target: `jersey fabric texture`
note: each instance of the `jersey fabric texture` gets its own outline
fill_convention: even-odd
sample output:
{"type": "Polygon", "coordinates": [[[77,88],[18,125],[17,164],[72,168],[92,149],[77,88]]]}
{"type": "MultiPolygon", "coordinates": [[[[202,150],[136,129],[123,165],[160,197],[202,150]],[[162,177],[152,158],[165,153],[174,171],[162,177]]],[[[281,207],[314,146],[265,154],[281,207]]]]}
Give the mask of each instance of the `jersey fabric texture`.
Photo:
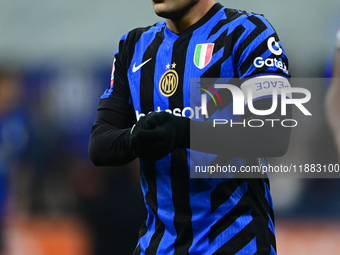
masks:
{"type": "MultiPolygon", "coordinates": [[[[217,3],[200,21],[178,35],[171,32],[166,26],[165,21],[152,26],[133,30],[123,36],[119,44],[119,50],[116,52],[111,85],[101,98],[99,109],[112,109],[114,100],[122,100],[130,105],[129,112],[133,111],[137,120],[140,114],[146,114],[151,111],[183,109],[190,106],[190,78],[201,78],[220,77],[241,79],[267,73],[288,77],[288,60],[276,33],[264,16],[226,8],[217,3]],[[177,79],[175,91],[170,89],[166,79],[177,79]],[[254,61],[259,57],[264,60],[261,65],[254,61]],[[276,43],[268,47],[269,38],[276,43]]],[[[139,233],[139,239],[134,254],[247,254],[276,254],[273,207],[268,179],[190,179],[189,166],[189,149],[178,149],[157,162],[146,162],[141,159],[141,185],[148,216],[139,233]]],[[[236,165],[254,164],[259,159],[234,159],[236,165]]]]}

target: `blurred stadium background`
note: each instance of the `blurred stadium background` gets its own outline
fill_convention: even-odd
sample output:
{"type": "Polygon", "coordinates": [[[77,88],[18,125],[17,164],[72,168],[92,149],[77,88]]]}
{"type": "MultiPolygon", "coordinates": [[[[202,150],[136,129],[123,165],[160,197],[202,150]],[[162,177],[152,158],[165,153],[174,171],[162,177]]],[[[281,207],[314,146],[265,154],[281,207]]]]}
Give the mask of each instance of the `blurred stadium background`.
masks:
{"type": "MultiPolygon", "coordinates": [[[[134,0],[116,1],[65,0],[53,1],[31,0],[0,0],[0,196],[2,224],[3,250],[0,254],[13,255],[84,255],[131,254],[137,240],[139,227],[146,217],[139,185],[137,161],[122,168],[95,168],[87,158],[87,145],[99,98],[109,84],[113,55],[120,37],[126,32],[136,27],[149,25],[161,20],[153,12],[151,1],[134,0]]],[[[340,179],[292,179],[272,178],[272,189],[277,218],[277,232],[278,252],[282,255],[339,254],[337,247],[340,239],[340,179]]],[[[340,27],[340,0],[262,1],[219,0],[225,6],[264,14],[276,29],[290,60],[290,70],[293,77],[323,78],[329,77],[334,49],[336,32],[340,27]]],[[[289,152],[284,158],[272,159],[273,164],[297,163],[338,163],[332,137],[323,117],[323,100],[327,85],[314,88],[313,98],[314,122],[308,124],[308,129],[294,131],[289,152]]]]}

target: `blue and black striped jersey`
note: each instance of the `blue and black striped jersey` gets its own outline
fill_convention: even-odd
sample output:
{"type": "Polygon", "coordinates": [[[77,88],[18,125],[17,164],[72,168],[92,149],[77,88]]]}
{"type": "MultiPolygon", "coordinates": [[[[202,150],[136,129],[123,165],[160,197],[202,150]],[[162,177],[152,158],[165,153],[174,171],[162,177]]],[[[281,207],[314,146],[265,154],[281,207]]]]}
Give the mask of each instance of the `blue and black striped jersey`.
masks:
{"type": "MultiPolygon", "coordinates": [[[[112,109],[112,99],[122,100],[128,103],[137,120],[143,115],[151,111],[166,110],[174,114],[185,115],[185,109],[190,107],[190,79],[218,77],[241,79],[267,73],[289,77],[288,68],[288,60],[276,33],[264,16],[226,8],[216,3],[211,10],[198,22],[180,34],[175,34],[168,29],[165,22],[158,23],[152,26],[133,30],[123,36],[119,44],[119,50],[116,52],[111,85],[101,98],[99,109],[112,109]]],[[[269,187],[269,179],[198,179],[190,178],[189,167],[189,149],[178,149],[157,162],[146,162],[141,159],[141,184],[148,216],[140,231],[138,244],[133,254],[276,254],[273,207],[269,187]]],[[[235,159],[233,164],[246,165],[257,164],[258,159],[235,159]]],[[[232,101],[224,105],[231,105],[232,101]]]]}

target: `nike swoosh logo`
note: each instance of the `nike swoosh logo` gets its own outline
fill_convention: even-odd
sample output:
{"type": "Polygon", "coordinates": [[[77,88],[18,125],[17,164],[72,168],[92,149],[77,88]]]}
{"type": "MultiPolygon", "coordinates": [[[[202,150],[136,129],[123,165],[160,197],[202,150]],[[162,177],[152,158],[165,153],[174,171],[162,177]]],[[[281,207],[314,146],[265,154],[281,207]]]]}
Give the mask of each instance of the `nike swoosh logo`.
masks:
{"type": "Polygon", "coordinates": [[[134,65],[137,63],[134,63],[132,71],[134,73],[137,71],[143,66],[151,60],[153,58],[151,58],[147,60],[141,64],[137,66],[134,65]]]}

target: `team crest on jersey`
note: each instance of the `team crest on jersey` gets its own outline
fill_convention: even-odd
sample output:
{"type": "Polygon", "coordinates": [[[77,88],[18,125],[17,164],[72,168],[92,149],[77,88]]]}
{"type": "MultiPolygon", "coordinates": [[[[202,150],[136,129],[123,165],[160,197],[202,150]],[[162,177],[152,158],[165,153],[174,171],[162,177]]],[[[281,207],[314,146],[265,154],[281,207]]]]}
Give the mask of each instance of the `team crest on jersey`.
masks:
{"type": "Polygon", "coordinates": [[[212,56],[214,45],[214,43],[203,43],[205,44],[200,44],[196,45],[196,47],[194,57],[194,62],[197,67],[201,69],[202,69],[208,65],[210,63],[212,56]]]}
{"type": "MultiPolygon", "coordinates": [[[[177,72],[173,69],[170,69],[164,73],[160,80],[159,87],[159,89],[162,95],[166,97],[169,97],[173,95],[176,91],[178,86],[179,80],[177,72]]],[[[173,67],[177,64],[172,64],[172,68],[173,67]]]]}

